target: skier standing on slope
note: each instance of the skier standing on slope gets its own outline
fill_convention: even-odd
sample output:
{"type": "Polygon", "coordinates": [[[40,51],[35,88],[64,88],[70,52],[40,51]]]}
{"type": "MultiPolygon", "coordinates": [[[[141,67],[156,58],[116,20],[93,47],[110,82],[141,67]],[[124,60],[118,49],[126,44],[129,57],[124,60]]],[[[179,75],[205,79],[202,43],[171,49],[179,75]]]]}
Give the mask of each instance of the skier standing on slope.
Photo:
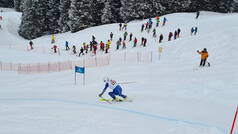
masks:
{"type": "Polygon", "coordinates": [[[191,37],[193,35],[194,31],[194,27],[192,27],[191,30],[191,37]]]}
{"type": "Polygon", "coordinates": [[[155,19],[156,19],[156,27],[158,27],[159,26],[160,18],[158,15],[155,19]]]}
{"type": "Polygon", "coordinates": [[[51,42],[52,44],[55,43],[55,37],[53,33],[51,36],[51,42]]]}
{"type": "Polygon", "coordinates": [[[105,92],[107,88],[109,88],[113,90],[113,91],[108,93],[110,97],[114,98],[113,99],[113,101],[120,101],[120,99],[115,96],[119,96],[123,98],[125,99],[123,100],[127,100],[127,96],[122,94],[122,89],[120,85],[116,83],[118,82],[114,81],[116,80],[112,80],[107,77],[108,78],[104,78],[105,86],[102,92],[102,93],[99,94],[99,97],[103,97],[102,96],[105,92]]]}
{"type": "Polygon", "coordinates": [[[106,49],[105,53],[108,53],[109,48],[110,50],[111,41],[109,39],[106,44],[106,49]]]}
{"type": "Polygon", "coordinates": [[[125,41],[122,42],[123,46],[123,49],[126,49],[126,45],[125,41]]]}
{"type": "Polygon", "coordinates": [[[128,23],[127,25],[127,23],[123,23],[125,24],[123,25],[122,30],[127,30],[128,23]]]}
{"type": "Polygon", "coordinates": [[[144,38],[143,46],[146,47],[147,41],[147,40],[148,39],[144,38]]]}
{"type": "Polygon", "coordinates": [[[198,31],[198,28],[196,26],[194,29],[194,35],[196,35],[198,31]]]}
{"type": "Polygon", "coordinates": [[[180,36],[181,29],[179,27],[177,30],[177,38],[181,37],[180,36]]]}
{"type": "Polygon", "coordinates": [[[84,41],[83,46],[84,50],[87,55],[88,52],[88,47],[89,49],[88,43],[87,45],[84,41]]]}
{"type": "Polygon", "coordinates": [[[54,53],[57,53],[57,46],[55,45],[54,44],[52,48],[54,51],[54,53]]]}
{"type": "Polygon", "coordinates": [[[69,46],[69,44],[67,40],[65,43],[66,51],[70,49],[69,46]]]}
{"type": "Polygon", "coordinates": [[[145,31],[144,30],[145,25],[143,23],[141,27],[141,32],[145,31]]]}
{"type": "Polygon", "coordinates": [[[174,33],[170,32],[168,37],[168,41],[171,41],[171,39],[173,35],[173,34],[174,33]]]}
{"type": "Polygon", "coordinates": [[[100,45],[100,50],[103,51],[104,51],[105,45],[101,40],[100,45]]]}
{"type": "Polygon", "coordinates": [[[159,38],[159,43],[161,43],[163,39],[163,34],[161,34],[159,38]]]}
{"type": "MultiPolygon", "coordinates": [[[[200,68],[202,65],[204,67],[206,63],[208,56],[209,56],[206,48],[204,48],[203,51],[199,52],[197,49],[197,54],[198,52],[201,56],[200,68]]],[[[210,63],[208,63],[208,66],[210,66],[210,63]]]]}
{"type": "Polygon", "coordinates": [[[81,54],[84,55],[84,48],[82,47],[81,46],[79,56],[80,58],[81,54]]]}
{"type": "Polygon", "coordinates": [[[119,39],[116,43],[116,50],[118,50],[121,44],[121,41],[119,39]]]}
{"type": "Polygon", "coordinates": [[[197,20],[200,14],[200,11],[197,11],[196,14],[196,18],[197,20]]]}
{"type": "Polygon", "coordinates": [[[122,29],[122,23],[119,23],[119,31],[123,30],[122,29]]]}
{"type": "Polygon", "coordinates": [[[156,34],[156,29],[154,27],[153,32],[153,36],[155,39],[157,35],[156,34]]]}
{"type": "Polygon", "coordinates": [[[126,39],[128,34],[127,31],[123,33],[125,34],[123,35],[124,37],[124,42],[126,39]]]}
{"type": "Polygon", "coordinates": [[[175,30],[174,35],[174,40],[178,39],[177,38],[177,34],[178,36],[177,30],[175,30]]]}
{"type": "Polygon", "coordinates": [[[30,39],[29,46],[30,44],[30,48],[32,51],[33,47],[33,43],[30,39]]]}
{"type": "Polygon", "coordinates": [[[73,53],[76,54],[76,46],[74,45],[73,44],[72,49],[73,53]]]}
{"type": "Polygon", "coordinates": [[[165,17],[164,17],[162,26],[166,26],[165,25],[167,21],[167,18],[165,17]]]}
{"type": "Polygon", "coordinates": [[[110,35],[110,39],[112,42],[113,37],[113,33],[111,31],[110,35]]]}
{"type": "Polygon", "coordinates": [[[129,41],[132,41],[133,34],[131,32],[129,36],[130,37],[129,41]]]}
{"type": "Polygon", "coordinates": [[[136,37],[134,39],[134,43],[133,47],[136,47],[138,41],[136,37]]]}

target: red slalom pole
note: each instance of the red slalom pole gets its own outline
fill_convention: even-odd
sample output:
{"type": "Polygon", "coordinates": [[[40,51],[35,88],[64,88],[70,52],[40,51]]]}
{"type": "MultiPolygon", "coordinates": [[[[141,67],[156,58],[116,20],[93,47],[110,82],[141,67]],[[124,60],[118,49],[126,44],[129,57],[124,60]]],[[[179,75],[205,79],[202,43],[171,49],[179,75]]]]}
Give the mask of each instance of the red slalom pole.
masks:
{"type": "Polygon", "coordinates": [[[238,112],[238,105],[237,107],[234,119],[232,125],[232,127],[230,133],[231,134],[233,133],[233,131],[235,124],[238,112]]]}

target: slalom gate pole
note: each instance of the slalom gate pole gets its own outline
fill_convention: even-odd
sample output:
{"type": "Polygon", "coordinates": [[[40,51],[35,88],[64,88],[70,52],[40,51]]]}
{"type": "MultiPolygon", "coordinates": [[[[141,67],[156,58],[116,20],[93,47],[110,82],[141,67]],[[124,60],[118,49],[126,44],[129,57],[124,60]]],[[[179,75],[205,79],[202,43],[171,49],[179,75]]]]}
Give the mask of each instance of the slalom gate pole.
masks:
{"type": "Polygon", "coordinates": [[[238,105],[237,107],[234,118],[231,129],[230,134],[234,133],[233,132],[233,131],[235,124],[238,112],[238,105]]]}

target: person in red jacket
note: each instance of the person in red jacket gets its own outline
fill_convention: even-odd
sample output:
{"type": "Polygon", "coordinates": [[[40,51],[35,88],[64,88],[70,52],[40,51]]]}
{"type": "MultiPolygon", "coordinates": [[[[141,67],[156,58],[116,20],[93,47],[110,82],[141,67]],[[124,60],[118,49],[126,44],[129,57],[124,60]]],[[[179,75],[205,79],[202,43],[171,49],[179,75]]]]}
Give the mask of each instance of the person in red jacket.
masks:
{"type": "Polygon", "coordinates": [[[103,51],[104,51],[105,45],[101,40],[100,45],[100,50],[103,51]]]}
{"type": "Polygon", "coordinates": [[[54,53],[57,53],[57,46],[55,45],[54,44],[52,48],[54,51],[54,53]]]}
{"type": "Polygon", "coordinates": [[[134,43],[133,47],[136,47],[138,41],[136,37],[134,39],[134,43]]]}
{"type": "Polygon", "coordinates": [[[173,35],[173,34],[174,33],[170,32],[168,37],[168,41],[171,41],[171,39],[173,35]]]}
{"type": "Polygon", "coordinates": [[[97,48],[97,44],[94,44],[93,47],[93,54],[96,55],[97,48]]]}

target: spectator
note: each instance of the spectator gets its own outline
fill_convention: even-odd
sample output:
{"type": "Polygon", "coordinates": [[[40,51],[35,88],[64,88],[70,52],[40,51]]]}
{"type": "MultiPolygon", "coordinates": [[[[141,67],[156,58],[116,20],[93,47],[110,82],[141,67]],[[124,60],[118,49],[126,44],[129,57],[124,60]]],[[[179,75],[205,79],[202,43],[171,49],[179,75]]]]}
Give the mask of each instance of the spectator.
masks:
{"type": "Polygon", "coordinates": [[[133,47],[136,47],[137,45],[137,43],[138,41],[136,37],[134,39],[134,43],[133,47]]]}
{"type": "Polygon", "coordinates": [[[31,50],[33,49],[33,43],[30,39],[29,45],[31,50]]]}
{"type": "Polygon", "coordinates": [[[197,11],[196,14],[196,18],[197,20],[200,14],[200,11],[197,11]]]}
{"type": "Polygon", "coordinates": [[[80,58],[81,54],[84,55],[84,48],[82,47],[81,46],[79,56],[80,58]]]}
{"type": "Polygon", "coordinates": [[[67,40],[65,43],[66,50],[67,52],[70,48],[69,49],[69,44],[67,40]]]}
{"type": "Polygon", "coordinates": [[[163,34],[161,34],[159,38],[159,43],[161,43],[163,39],[163,34]]]}
{"type": "MultiPolygon", "coordinates": [[[[209,56],[206,48],[204,48],[203,51],[199,52],[200,51],[197,51],[201,56],[200,68],[202,65],[204,67],[206,63],[208,56],[209,56]]],[[[210,63],[207,65],[210,66],[210,63]]]]}

